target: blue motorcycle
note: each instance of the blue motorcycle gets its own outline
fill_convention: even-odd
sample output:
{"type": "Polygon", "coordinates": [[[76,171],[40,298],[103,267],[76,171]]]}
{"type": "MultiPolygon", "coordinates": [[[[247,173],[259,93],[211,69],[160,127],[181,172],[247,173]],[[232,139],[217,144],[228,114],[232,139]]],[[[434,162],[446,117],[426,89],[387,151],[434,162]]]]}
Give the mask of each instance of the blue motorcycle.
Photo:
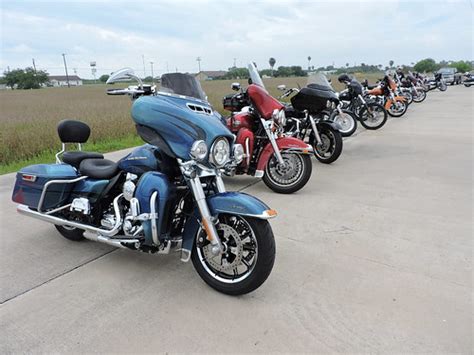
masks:
{"type": "Polygon", "coordinates": [[[226,191],[220,172],[234,169],[245,158],[242,146],[234,143],[236,137],[222,124],[220,115],[212,109],[198,81],[190,75],[177,73],[163,75],[160,93],[153,87],[144,85],[131,69],[126,68],[114,73],[107,83],[136,79],[139,85],[107,91],[111,95],[129,95],[133,100],[132,117],[139,135],[147,144],[137,148],[117,163],[106,159],[99,153],[81,151],[81,145],[89,139],[90,128],[81,121],[67,120],[58,123],[58,134],[63,147],[56,157],[56,163],[34,165],[23,168],[17,174],[12,200],[19,204],[17,209],[21,214],[54,224],[61,235],[70,240],[81,242],[84,238],[122,248],[150,253],[167,254],[172,250],[180,250],[183,263],[191,259],[197,272],[206,283],[218,291],[232,295],[245,294],[258,288],[269,276],[275,260],[275,241],[269,221],[277,213],[257,198],[244,193],[226,191]],[[77,144],[77,150],[66,150],[73,144],[77,144]]]}

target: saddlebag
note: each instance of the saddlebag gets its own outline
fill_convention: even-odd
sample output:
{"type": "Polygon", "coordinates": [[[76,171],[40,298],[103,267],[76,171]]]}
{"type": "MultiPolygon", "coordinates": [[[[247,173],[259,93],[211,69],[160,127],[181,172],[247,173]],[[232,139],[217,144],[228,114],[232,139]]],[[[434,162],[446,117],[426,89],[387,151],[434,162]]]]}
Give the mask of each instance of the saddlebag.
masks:
{"type": "MultiPolygon", "coordinates": [[[[12,198],[14,202],[25,205],[33,209],[37,209],[44,188],[47,183],[52,180],[70,180],[79,177],[76,171],[71,165],[65,164],[39,164],[25,167],[18,172],[16,176],[16,180],[12,198]]],[[[48,186],[41,209],[44,210],[58,207],[68,202],[70,193],[73,187],[74,183],[55,183],[48,186]]]]}

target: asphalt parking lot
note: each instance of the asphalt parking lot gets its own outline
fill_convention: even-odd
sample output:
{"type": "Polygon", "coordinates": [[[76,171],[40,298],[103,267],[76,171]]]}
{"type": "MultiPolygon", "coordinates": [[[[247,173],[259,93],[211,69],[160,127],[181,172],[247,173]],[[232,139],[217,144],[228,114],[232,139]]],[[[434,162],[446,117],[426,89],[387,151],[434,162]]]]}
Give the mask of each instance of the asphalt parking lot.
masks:
{"type": "MultiPolygon", "coordinates": [[[[239,297],[226,296],[211,289],[199,278],[191,263],[180,263],[178,254],[155,256],[115,249],[92,242],[73,243],[62,238],[51,225],[18,215],[10,199],[14,174],[0,176],[0,264],[0,350],[1,354],[24,352],[202,352],[209,353],[238,352],[432,352],[471,353],[473,348],[472,281],[472,178],[473,88],[448,87],[447,92],[431,91],[424,103],[411,105],[405,117],[392,119],[379,131],[365,131],[362,127],[356,136],[346,140],[342,157],[330,166],[313,161],[313,177],[304,189],[293,195],[274,194],[262,183],[248,177],[227,180],[228,189],[241,189],[262,199],[280,213],[272,222],[277,244],[277,257],[274,269],[266,283],[254,293],[239,297]]],[[[115,159],[121,156],[121,152],[109,155],[115,159]]]]}

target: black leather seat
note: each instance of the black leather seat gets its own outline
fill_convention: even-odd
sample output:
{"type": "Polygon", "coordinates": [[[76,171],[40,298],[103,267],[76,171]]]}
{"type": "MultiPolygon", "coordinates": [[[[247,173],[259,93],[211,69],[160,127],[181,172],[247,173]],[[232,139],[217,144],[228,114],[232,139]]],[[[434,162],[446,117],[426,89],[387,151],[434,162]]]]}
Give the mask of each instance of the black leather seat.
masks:
{"type": "Polygon", "coordinates": [[[62,157],[62,161],[75,167],[75,168],[79,168],[80,165],[83,160],[88,159],[103,159],[104,157],[102,154],[93,152],[75,151],[68,151],[63,153],[62,157]]]}
{"type": "Polygon", "coordinates": [[[91,178],[96,179],[109,179],[116,175],[118,168],[118,164],[110,160],[104,159],[86,159],[81,162],[79,169],[80,173],[91,178]]]}

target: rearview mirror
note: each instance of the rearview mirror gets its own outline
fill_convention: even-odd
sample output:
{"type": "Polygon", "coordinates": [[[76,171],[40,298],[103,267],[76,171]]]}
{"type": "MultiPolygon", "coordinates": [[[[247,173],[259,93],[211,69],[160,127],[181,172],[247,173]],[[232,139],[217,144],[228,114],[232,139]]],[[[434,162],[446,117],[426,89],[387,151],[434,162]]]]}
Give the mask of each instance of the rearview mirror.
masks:
{"type": "Polygon", "coordinates": [[[232,90],[237,91],[238,91],[242,88],[241,87],[240,83],[236,82],[232,83],[231,86],[232,90]]]}
{"type": "Polygon", "coordinates": [[[140,88],[143,88],[143,84],[141,79],[137,76],[135,74],[133,69],[131,68],[123,68],[111,74],[109,78],[106,82],[106,84],[109,84],[117,82],[126,81],[131,81],[129,80],[135,79],[139,84],[140,88]]]}
{"type": "Polygon", "coordinates": [[[277,89],[281,91],[286,91],[286,85],[282,84],[280,85],[279,86],[278,84],[277,89]]]}

